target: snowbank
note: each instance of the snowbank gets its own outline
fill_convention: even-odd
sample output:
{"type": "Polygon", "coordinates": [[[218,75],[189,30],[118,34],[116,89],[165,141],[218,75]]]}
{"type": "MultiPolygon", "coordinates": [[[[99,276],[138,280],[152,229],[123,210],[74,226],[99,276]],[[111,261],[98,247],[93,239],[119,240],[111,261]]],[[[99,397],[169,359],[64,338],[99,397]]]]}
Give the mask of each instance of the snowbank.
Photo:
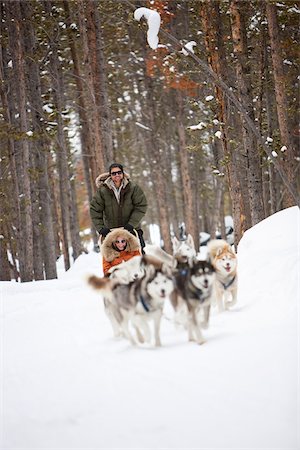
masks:
{"type": "Polygon", "coordinates": [[[233,310],[220,314],[213,310],[210,327],[205,334],[207,342],[202,346],[187,342],[186,332],[174,328],[173,324],[165,319],[162,324],[162,349],[133,348],[126,340],[114,340],[99,295],[87,288],[85,278],[87,273],[101,273],[99,255],[94,253],[81,256],[72,268],[58,280],[27,283],[1,282],[1,421],[2,427],[1,448],[54,449],[70,448],[83,449],[221,449],[295,449],[300,447],[297,441],[297,412],[299,395],[298,370],[299,348],[299,209],[291,208],[269,218],[247,231],[238,248],[240,288],[238,302],[233,310]]]}

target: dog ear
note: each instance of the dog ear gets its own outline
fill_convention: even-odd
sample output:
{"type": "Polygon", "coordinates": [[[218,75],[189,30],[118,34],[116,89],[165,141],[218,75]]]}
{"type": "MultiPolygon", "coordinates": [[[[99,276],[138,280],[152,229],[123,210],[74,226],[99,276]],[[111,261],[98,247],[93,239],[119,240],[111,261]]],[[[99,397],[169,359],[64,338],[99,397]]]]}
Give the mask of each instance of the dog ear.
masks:
{"type": "Polygon", "coordinates": [[[147,278],[153,279],[151,278],[154,277],[156,271],[156,267],[152,264],[150,263],[149,265],[148,263],[145,269],[147,278]]]}
{"type": "Polygon", "coordinates": [[[217,256],[219,256],[223,251],[222,247],[221,249],[220,247],[218,250],[217,248],[216,255],[217,256]]]}
{"type": "Polygon", "coordinates": [[[187,239],[187,244],[194,249],[195,247],[193,238],[191,234],[188,234],[187,239]]]}
{"type": "Polygon", "coordinates": [[[229,243],[229,251],[231,251],[235,256],[236,254],[235,247],[230,245],[229,243]]]}
{"type": "Polygon", "coordinates": [[[171,278],[173,274],[172,273],[172,268],[168,265],[164,263],[162,265],[161,272],[167,276],[171,278]]]}
{"type": "Polygon", "coordinates": [[[175,235],[172,239],[173,250],[176,251],[176,250],[180,244],[180,243],[176,237],[175,235]]]}

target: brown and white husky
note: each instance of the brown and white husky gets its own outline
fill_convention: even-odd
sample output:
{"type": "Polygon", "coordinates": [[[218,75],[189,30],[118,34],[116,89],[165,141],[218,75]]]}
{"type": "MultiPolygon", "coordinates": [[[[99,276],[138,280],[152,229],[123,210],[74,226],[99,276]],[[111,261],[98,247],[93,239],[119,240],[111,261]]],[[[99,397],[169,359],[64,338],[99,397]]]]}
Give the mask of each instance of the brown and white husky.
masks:
{"type": "Polygon", "coordinates": [[[213,296],[216,302],[219,311],[223,311],[224,309],[228,309],[236,304],[237,298],[237,257],[232,247],[225,240],[219,239],[210,241],[207,245],[208,255],[212,264],[216,271],[216,276],[214,284],[214,292],[213,296]]]}

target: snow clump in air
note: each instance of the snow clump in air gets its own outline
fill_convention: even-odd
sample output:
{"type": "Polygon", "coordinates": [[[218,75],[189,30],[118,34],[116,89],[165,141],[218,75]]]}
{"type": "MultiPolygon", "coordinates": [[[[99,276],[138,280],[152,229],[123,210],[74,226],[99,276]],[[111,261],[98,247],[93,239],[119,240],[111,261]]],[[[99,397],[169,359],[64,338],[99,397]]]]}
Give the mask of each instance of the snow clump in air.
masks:
{"type": "Polygon", "coordinates": [[[148,25],[147,40],[149,45],[152,49],[156,49],[158,45],[158,33],[160,28],[160,24],[161,20],[160,15],[157,11],[142,7],[135,10],[134,15],[135,20],[140,21],[140,19],[144,16],[147,21],[148,25]]]}

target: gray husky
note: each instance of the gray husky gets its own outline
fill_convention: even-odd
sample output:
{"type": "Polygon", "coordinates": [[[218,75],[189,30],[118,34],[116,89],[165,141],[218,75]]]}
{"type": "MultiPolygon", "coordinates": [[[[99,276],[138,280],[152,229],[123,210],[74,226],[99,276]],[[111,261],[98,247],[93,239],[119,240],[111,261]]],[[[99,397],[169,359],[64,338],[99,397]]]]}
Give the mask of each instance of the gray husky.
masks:
{"type": "Polygon", "coordinates": [[[165,300],[172,292],[174,288],[173,282],[171,276],[161,263],[157,266],[150,263],[146,256],[146,262],[144,265],[144,274],[141,278],[124,285],[117,278],[99,278],[95,276],[91,276],[88,280],[89,284],[103,293],[106,311],[111,321],[115,334],[123,335],[133,344],[146,342],[151,343],[151,330],[149,326],[149,321],[153,319],[154,325],[154,346],[161,346],[160,333],[160,324],[165,300]]]}
{"type": "Polygon", "coordinates": [[[171,302],[175,310],[177,317],[183,316],[183,320],[178,320],[187,327],[189,340],[201,344],[205,342],[200,329],[208,327],[210,311],[212,292],[215,275],[215,270],[209,261],[194,261],[193,265],[190,267],[188,263],[178,263],[174,276],[176,288],[171,297],[171,302]]]}

